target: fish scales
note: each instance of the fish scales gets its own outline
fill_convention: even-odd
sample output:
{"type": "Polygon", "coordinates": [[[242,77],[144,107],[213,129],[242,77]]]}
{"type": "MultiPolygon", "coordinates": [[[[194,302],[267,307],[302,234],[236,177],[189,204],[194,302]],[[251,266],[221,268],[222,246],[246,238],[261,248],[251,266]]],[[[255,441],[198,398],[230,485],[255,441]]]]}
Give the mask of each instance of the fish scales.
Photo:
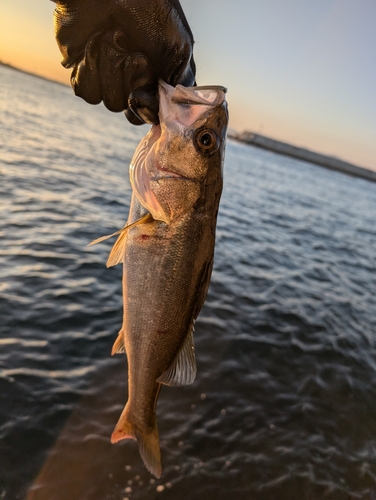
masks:
{"type": "Polygon", "coordinates": [[[217,213],[222,189],[222,174],[228,114],[224,88],[219,86],[186,88],[179,85],[174,88],[161,81],[159,87],[160,109],[160,125],[154,126],[137,148],[130,166],[130,177],[133,190],[130,212],[127,224],[121,231],[109,258],[108,266],[123,261],[123,324],[113,348],[113,353],[125,351],[128,359],[128,400],[112,435],[112,442],[129,438],[137,440],[140,453],[148,470],[159,478],[162,470],[156,415],[156,406],[161,385],[186,385],[192,383],[196,374],[196,366],[193,343],[193,326],[206,297],[212,271],[217,213]]]}

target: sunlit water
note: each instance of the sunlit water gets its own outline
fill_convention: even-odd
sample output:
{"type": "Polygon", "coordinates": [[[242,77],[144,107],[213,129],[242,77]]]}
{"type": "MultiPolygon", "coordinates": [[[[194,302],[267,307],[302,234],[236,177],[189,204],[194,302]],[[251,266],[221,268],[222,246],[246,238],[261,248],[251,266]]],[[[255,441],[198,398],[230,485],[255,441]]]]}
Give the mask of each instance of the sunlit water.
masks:
{"type": "Polygon", "coordinates": [[[164,471],[161,479],[155,481],[143,466],[134,441],[110,445],[109,437],[126,400],[126,358],[109,354],[122,321],[121,266],[107,270],[105,263],[112,241],[87,249],[90,240],[119,229],[126,221],[131,193],[127,170],[132,153],[146,129],[129,126],[123,116],[84,103],[64,87],[0,66],[0,189],[1,193],[0,264],[0,499],[76,500],[141,499],[227,500],[376,499],[376,184],[285,157],[228,141],[225,171],[225,187],[219,214],[214,273],[208,298],[197,323],[195,337],[199,376],[191,387],[163,388],[157,409],[164,471]]]}

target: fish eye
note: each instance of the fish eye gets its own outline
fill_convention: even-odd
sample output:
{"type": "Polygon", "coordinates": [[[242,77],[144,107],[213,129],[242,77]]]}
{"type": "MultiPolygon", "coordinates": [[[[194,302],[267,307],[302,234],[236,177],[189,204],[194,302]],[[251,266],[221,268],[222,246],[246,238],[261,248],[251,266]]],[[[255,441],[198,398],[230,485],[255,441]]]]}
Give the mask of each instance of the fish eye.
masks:
{"type": "Polygon", "coordinates": [[[204,148],[209,147],[212,145],[213,139],[212,135],[207,132],[206,132],[200,136],[199,141],[200,139],[200,143],[204,148]]]}
{"type": "Polygon", "coordinates": [[[211,156],[213,154],[218,150],[219,144],[218,136],[216,134],[213,130],[205,128],[200,128],[202,129],[197,130],[194,136],[194,143],[195,147],[198,152],[207,156],[211,156]]]}

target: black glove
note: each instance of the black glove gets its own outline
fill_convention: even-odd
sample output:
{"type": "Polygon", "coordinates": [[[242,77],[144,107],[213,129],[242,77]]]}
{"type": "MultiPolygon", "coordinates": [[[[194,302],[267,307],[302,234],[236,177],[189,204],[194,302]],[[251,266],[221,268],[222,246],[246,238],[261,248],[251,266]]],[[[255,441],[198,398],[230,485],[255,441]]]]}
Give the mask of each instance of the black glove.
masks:
{"type": "Polygon", "coordinates": [[[116,112],[124,110],[129,121],[134,124],[151,123],[158,123],[158,107],[157,92],[158,78],[174,86],[179,83],[186,86],[195,85],[195,64],[193,58],[193,36],[178,0],[54,0],[57,4],[54,15],[56,40],[63,56],[62,65],[67,68],[73,67],[71,78],[71,84],[75,93],[91,104],[99,104],[102,100],[109,110],[116,112]]]}

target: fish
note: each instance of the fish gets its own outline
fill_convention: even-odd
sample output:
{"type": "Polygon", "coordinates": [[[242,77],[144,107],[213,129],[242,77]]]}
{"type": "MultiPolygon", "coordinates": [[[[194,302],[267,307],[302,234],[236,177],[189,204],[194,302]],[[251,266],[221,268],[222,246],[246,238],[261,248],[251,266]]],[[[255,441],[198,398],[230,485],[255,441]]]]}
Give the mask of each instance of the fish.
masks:
{"type": "MultiPolygon", "coordinates": [[[[128,364],[128,399],[111,436],[112,443],[125,439],[133,439],[137,441],[140,454],[147,469],[159,479],[162,470],[156,411],[161,385],[182,386],[193,383],[197,372],[193,338],[194,324],[206,298],[213,266],[216,223],[223,183],[223,169],[228,119],[226,88],[218,86],[184,87],[180,85],[173,87],[160,80],[159,85],[159,124],[153,126],[137,147],[131,162],[129,172],[132,189],[132,197],[127,224],[111,236],[118,235],[107,262],[108,267],[123,262],[123,322],[111,354],[126,353],[128,364]]],[[[108,237],[103,237],[91,243],[96,243],[108,237]]]]}

